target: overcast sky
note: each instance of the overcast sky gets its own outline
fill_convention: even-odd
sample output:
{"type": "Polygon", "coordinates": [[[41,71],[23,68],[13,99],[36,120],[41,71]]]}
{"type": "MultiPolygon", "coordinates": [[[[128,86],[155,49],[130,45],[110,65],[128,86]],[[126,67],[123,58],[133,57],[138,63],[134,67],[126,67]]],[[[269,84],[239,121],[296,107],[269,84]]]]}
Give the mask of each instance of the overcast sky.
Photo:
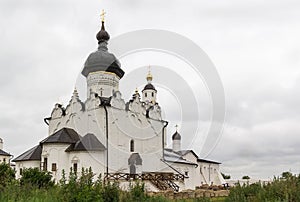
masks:
{"type": "MultiPolygon", "coordinates": [[[[223,1],[184,1],[174,0],[171,5],[169,1],[123,0],[108,1],[92,0],[27,0],[23,1],[11,0],[1,0],[0,5],[0,113],[0,136],[5,142],[5,150],[16,156],[35,145],[48,134],[43,118],[49,116],[54,105],[58,101],[67,104],[86,58],[97,47],[95,35],[99,29],[99,13],[104,8],[107,13],[106,27],[112,37],[134,30],[145,29],[162,29],[178,33],[192,40],[206,52],[215,65],[223,82],[226,99],[226,121],[222,135],[217,146],[208,158],[222,162],[221,170],[237,179],[246,174],[253,178],[268,178],[288,170],[300,174],[300,68],[300,2],[295,0],[241,1],[235,0],[223,1]]],[[[173,107],[165,106],[166,119],[175,119],[168,116],[173,107]]],[[[132,89],[123,95],[129,99],[132,89]]],[[[162,94],[160,94],[162,109],[164,103],[162,94]]],[[[186,137],[183,145],[188,145],[186,137]]],[[[203,117],[203,126],[207,121],[203,117]]],[[[194,150],[200,149],[194,144],[194,150]]]]}

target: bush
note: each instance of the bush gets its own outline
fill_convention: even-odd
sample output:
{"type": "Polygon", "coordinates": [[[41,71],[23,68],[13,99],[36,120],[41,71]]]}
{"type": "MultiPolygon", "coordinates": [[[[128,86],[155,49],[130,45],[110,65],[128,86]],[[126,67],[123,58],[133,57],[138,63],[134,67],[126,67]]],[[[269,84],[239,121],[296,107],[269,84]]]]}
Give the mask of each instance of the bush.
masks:
{"type": "Polygon", "coordinates": [[[247,180],[251,178],[248,176],[243,176],[242,179],[247,179],[247,180]]]}
{"type": "Polygon", "coordinates": [[[230,179],[232,177],[229,175],[227,175],[223,173],[221,173],[222,177],[225,179],[230,179]]]}
{"type": "Polygon", "coordinates": [[[27,185],[36,186],[39,188],[46,188],[50,187],[54,185],[54,183],[52,180],[52,176],[50,172],[42,171],[41,171],[37,168],[27,168],[29,169],[24,169],[22,176],[20,180],[20,184],[23,185],[27,185]]]}

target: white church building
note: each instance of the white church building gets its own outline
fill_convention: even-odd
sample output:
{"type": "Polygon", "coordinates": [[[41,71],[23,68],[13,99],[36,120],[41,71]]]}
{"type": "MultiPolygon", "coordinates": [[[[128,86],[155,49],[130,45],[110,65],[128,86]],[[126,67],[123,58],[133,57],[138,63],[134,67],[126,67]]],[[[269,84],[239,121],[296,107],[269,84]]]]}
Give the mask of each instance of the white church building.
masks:
{"type": "Polygon", "coordinates": [[[81,100],[76,89],[75,89],[68,105],[56,104],[49,117],[44,120],[49,128],[49,135],[35,146],[12,160],[16,163],[17,178],[20,178],[24,169],[32,167],[36,167],[46,171],[50,171],[57,182],[61,179],[63,170],[68,174],[71,170],[80,175],[81,169],[91,167],[93,172],[97,175],[101,174],[105,180],[116,180],[120,182],[120,186],[126,187],[131,180],[142,180],[148,190],[157,191],[171,189],[175,191],[190,189],[206,184],[220,185],[224,183],[219,168],[220,163],[200,158],[193,150],[181,150],[181,138],[185,138],[183,133],[182,137],[177,130],[172,137],[173,148],[166,148],[166,134],[168,122],[162,119],[161,108],[156,99],[157,91],[152,82],[153,78],[149,70],[146,79],[145,86],[141,92],[136,90],[129,101],[124,100],[119,89],[119,82],[124,75],[120,62],[112,53],[108,52],[108,42],[110,38],[104,26],[104,20],[102,20],[102,26],[96,37],[98,41],[98,49],[90,54],[85,63],[81,74],[86,77],[87,89],[87,100],[81,100]]]}

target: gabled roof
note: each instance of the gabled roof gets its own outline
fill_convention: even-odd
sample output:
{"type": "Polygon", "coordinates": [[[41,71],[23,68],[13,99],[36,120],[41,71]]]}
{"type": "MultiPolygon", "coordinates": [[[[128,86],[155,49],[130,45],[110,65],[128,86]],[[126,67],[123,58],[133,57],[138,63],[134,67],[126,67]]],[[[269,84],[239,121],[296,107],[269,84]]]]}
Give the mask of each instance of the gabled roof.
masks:
{"type": "Polygon", "coordinates": [[[189,153],[191,153],[196,157],[197,161],[197,162],[201,162],[215,164],[222,164],[219,162],[213,161],[199,158],[197,154],[192,150],[187,150],[175,151],[171,150],[173,149],[165,148],[165,151],[169,152],[168,156],[169,155],[171,154],[169,153],[173,153],[173,155],[176,154],[182,158],[183,159],[182,157],[189,153]]]}
{"type": "Polygon", "coordinates": [[[198,158],[197,161],[197,162],[201,162],[215,164],[220,164],[222,163],[214,161],[203,159],[198,158]]]}
{"type": "Polygon", "coordinates": [[[170,149],[165,149],[164,156],[164,160],[168,162],[177,163],[186,164],[193,165],[197,165],[196,163],[189,161],[183,158],[182,157],[182,156],[170,149]]]}
{"type": "Polygon", "coordinates": [[[41,144],[48,143],[71,143],[69,144],[76,143],[79,139],[80,141],[80,137],[77,132],[72,129],[68,128],[62,128],[62,129],[56,132],[42,141],[41,140],[41,144]]]}
{"type": "Polygon", "coordinates": [[[30,149],[14,159],[13,158],[13,162],[24,161],[32,161],[36,160],[40,161],[41,160],[42,146],[40,145],[38,145],[30,149]]]}
{"type": "Polygon", "coordinates": [[[65,151],[67,152],[76,151],[103,151],[106,149],[104,145],[100,142],[94,134],[87,133],[81,140],[80,140],[75,143],[74,143],[68,147],[65,151]]]}
{"type": "Polygon", "coordinates": [[[12,156],[12,155],[0,149],[0,155],[5,156],[12,156]]]}

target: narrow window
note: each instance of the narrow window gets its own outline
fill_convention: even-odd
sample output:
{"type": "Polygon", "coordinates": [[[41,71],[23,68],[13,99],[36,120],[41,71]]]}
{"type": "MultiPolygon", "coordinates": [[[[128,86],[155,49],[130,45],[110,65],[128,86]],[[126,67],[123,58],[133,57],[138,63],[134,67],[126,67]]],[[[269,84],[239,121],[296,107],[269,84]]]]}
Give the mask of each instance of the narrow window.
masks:
{"type": "Polygon", "coordinates": [[[73,170],[75,174],[77,174],[78,166],[77,162],[76,164],[75,162],[73,165],[73,170]]]}
{"type": "Polygon", "coordinates": [[[185,175],[188,176],[188,171],[185,171],[185,175]]]}
{"type": "Polygon", "coordinates": [[[130,152],[134,152],[134,140],[131,140],[130,143],[130,152]]]}
{"type": "Polygon", "coordinates": [[[6,158],[4,158],[3,160],[4,164],[6,162],[6,158]]]}
{"type": "Polygon", "coordinates": [[[147,97],[147,93],[145,93],[145,97],[147,97]]]}
{"type": "Polygon", "coordinates": [[[100,88],[100,97],[104,96],[103,95],[103,88],[100,88]]]}
{"type": "Polygon", "coordinates": [[[47,166],[48,162],[47,164],[48,159],[46,158],[44,158],[43,166],[43,170],[46,171],[47,171],[47,166]]]}
{"type": "Polygon", "coordinates": [[[152,92],[152,97],[154,97],[154,92],[152,92]]]}
{"type": "Polygon", "coordinates": [[[20,169],[20,175],[24,174],[23,173],[23,169],[21,167],[20,169]]]}
{"type": "Polygon", "coordinates": [[[54,171],[57,171],[56,163],[52,163],[52,169],[50,170],[54,171]]]}

